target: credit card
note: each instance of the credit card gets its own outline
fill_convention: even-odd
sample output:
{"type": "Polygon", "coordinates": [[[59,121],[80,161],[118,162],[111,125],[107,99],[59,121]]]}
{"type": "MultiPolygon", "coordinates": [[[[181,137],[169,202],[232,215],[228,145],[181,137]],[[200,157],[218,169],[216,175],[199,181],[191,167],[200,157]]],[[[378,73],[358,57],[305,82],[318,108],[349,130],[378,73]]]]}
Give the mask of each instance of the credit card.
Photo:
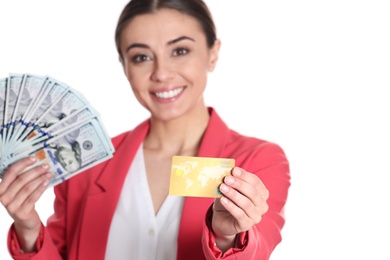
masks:
{"type": "Polygon", "coordinates": [[[188,156],[173,156],[172,161],[170,181],[170,188],[169,193],[170,195],[181,196],[206,197],[219,198],[222,196],[219,190],[219,187],[222,182],[224,177],[231,174],[231,170],[235,165],[235,160],[227,158],[192,157],[188,156]]]}

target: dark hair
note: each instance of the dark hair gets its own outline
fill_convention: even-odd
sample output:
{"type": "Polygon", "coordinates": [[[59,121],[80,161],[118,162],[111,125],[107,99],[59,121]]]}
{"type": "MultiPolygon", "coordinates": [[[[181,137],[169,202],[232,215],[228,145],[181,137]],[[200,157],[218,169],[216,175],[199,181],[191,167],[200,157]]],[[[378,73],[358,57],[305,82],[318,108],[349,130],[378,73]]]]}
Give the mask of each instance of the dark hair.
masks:
{"type": "Polygon", "coordinates": [[[132,19],[138,15],[152,13],[164,8],[172,9],[188,15],[196,19],[200,24],[205,34],[208,47],[212,47],[214,44],[216,39],[216,31],[212,16],[206,4],[201,0],[130,0],[123,10],[118,20],[118,21],[115,33],[115,38],[116,46],[119,56],[122,57],[120,47],[121,33],[124,28],[132,19]]]}

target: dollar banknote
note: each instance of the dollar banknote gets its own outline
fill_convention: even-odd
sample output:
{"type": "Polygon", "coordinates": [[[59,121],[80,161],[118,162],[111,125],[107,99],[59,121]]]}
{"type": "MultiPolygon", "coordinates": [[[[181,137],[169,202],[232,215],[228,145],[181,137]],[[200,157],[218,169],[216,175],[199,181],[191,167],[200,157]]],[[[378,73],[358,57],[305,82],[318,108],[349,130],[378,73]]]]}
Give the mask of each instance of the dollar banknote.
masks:
{"type": "Polygon", "coordinates": [[[22,174],[30,168],[44,163],[48,164],[54,175],[49,184],[50,188],[102,162],[112,158],[115,150],[98,112],[89,103],[81,92],[49,76],[44,76],[29,74],[19,74],[11,73],[6,77],[0,79],[0,180],[10,165],[27,156],[33,156],[37,158],[37,163],[25,170],[22,174]]]}

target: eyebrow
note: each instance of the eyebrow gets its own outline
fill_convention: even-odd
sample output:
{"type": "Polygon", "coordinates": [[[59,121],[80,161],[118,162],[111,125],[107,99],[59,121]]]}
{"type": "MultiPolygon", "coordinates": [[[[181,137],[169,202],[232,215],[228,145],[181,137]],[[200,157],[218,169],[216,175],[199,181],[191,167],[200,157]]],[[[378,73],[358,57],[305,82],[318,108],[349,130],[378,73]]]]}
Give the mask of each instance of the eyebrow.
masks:
{"type": "MultiPolygon", "coordinates": [[[[175,39],[168,41],[167,45],[171,45],[184,40],[189,40],[195,42],[195,40],[193,38],[185,36],[182,36],[175,39]]],[[[145,48],[149,49],[150,47],[146,44],[139,43],[135,43],[130,45],[126,48],[126,53],[132,48],[145,48]]]]}
{"type": "Polygon", "coordinates": [[[179,37],[168,42],[168,45],[170,45],[178,42],[184,40],[189,40],[194,42],[196,41],[192,38],[186,36],[183,36],[179,37]]]}

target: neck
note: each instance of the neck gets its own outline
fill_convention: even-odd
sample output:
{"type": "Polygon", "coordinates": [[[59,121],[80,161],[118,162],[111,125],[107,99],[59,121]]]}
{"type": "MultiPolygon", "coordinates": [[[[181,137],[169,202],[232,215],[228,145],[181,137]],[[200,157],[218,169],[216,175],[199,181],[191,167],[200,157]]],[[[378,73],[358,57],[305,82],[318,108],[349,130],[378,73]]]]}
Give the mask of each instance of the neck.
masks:
{"type": "Polygon", "coordinates": [[[207,127],[209,119],[209,113],[206,106],[203,105],[193,109],[181,117],[166,121],[162,121],[155,118],[151,118],[151,126],[148,134],[144,142],[144,148],[149,150],[160,151],[163,153],[173,155],[180,155],[195,156],[197,152],[204,133],[207,127]]]}

